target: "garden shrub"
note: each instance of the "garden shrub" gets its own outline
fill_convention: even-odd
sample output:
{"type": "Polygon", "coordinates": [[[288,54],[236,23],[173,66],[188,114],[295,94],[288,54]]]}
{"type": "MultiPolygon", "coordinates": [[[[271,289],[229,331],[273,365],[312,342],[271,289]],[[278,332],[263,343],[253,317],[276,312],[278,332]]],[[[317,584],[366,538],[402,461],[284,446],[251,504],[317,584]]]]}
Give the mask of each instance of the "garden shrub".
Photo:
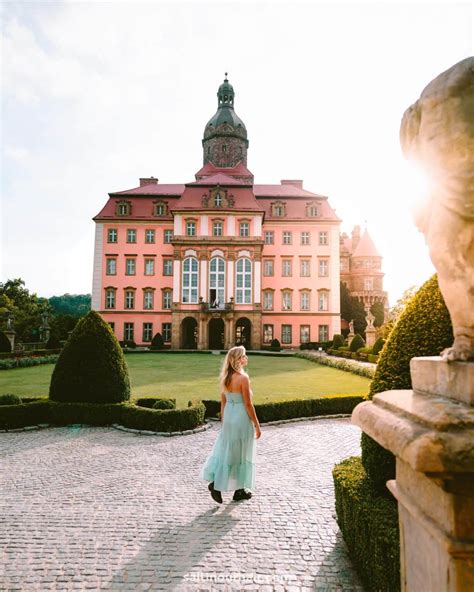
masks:
{"type": "Polygon", "coordinates": [[[7,405],[17,405],[22,403],[22,402],[21,398],[17,395],[8,393],[6,394],[1,394],[0,397],[0,406],[7,405]]]}
{"type": "Polygon", "coordinates": [[[369,485],[360,457],[350,457],[335,466],[333,470],[333,476],[335,488],[337,521],[349,550],[350,556],[368,591],[375,592],[385,591],[396,592],[400,589],[399,548],[399,533],[397,504],[390,500],[375,494],[369,485]]]}
{"type": "Polygon", "coordinates": [[[69,402],[116,403],[128,400],[130,396],[130,384],[127,365],[123,353],[115,336],[110,327],[97,312],[91,311],[77,323],[60,355],[53,372],[50,387],[50,400],[69,402]]]}
{"type": "Polygon", "coordinates": [[[370,347],[364,346],[366,347],[362,347],[357,350],[357,353],[362,354],[360,353],[367,354],[372,354],[372,348],[370,347]]]}
{"type": "Polygon", "coordinates": [[[136,342],[132,340],[123,340],[125,341],[120,341],[119,344],[122,348],[128,349],[136,349],[136,342]]]}
{"type": "Polygon", "coordinates": [[[372,363],[377,363],[379,358],[379,355],[368,354],[368,361],[372,363]]]}
{"type": "Polygon", "coordinates": [[[0,370],[7,370],[15,368],[24,367],[28,367],[45,364],[54,363],[57,361],[59,356],[56,354],[45,356],[26,357],[28,356],[20,357],[16,357],[4,359],[0,359],[0,370]]]}
{"type": "Polygon", "coordinates": [[[78,403],[60,402],[55,402],[51,401],[49,407],[49,415],[48,422],[57,425],[84,424],[98,426],[110,425],[116,423],[120,423],[123,409],[123,404],[111,403],[98,403],[82,402],[78,403]]]}
{"type": "Polygon", "coordinates": [[[277,339],[273,339],[270,346],[270,350],[273,351],[281,351],[281,345],[279,340],[277,339]]]}
{"type": "MultiPolygon", "coordinates": [[[[176,398],[168,398],[156,396],[151,396],[149,397],[141,397],[137,399],[133,402],[138,406],[149,408],[153,408],[155,403],[164,401],[166,406],[161,408],[171,409],[176,407],[176,398]]],[[[157,408],[161,407],[154,407],[157,408]]]]}
{"type": "Polygon", "coordinates": [[[159,400],[156,400],[151,408],[156,409],[176,409],[176,403],[173,403],[173,401],[168,399],[163,399],[159,400]]]}
{"type": "Polygon", "coordinates": [[[350,351],[350,347],[345,345],[341,346],[338,349],[339,352],[348,351],[350,351]]]}
{"type": "Polygon", "coordinates": [[[361,335],[357,333],[352,340],[350,344],[349,349],[351,352],[357,352],[360,348],[365,347],[365,342],[361,335]]]}
{"type": "Polygon", "coordinates": [[[40,401],[23,404],[5,405],[0,407],[0,429],[13,429],[28,426],[33,426],[42,423],[49,423],[49,412],[50,402],[47,400],[40,400],[40,401]]]}
{"type": "Polygon", "coordinates": [[[159,350],[164,349],[164,341],[162,336],[161,333],[157,332],[154,336],[151,342],[150,349],[155,350],[159,350]]]}
{"type": "Polygon", "coordinates": [[[372,354],[375,355],[379,354],[379,353],[382,349],[386,340],[381,337],[379,337],[375,342],[372,348],[372,354]]]}
{"type": "Polygon", "coordinates": [[[3,331],[0,331],[0,352],[9,353],[10,353],[12,349],[10,341],[6,335],[3,331]]]}
{"type": "Polygon", "coordinates": [[[343,346],[344,346],[344,337],[340,334],[334,334],[333,340],[333,344],[332,348],[336,350],[343,346]]]}
{"type": "Polygon", "coordinates": [[[61,344],[59,340],[56,336],[52,335],[51,335],[46,343],[45,347],[48,351],[49,350],[61,349],[61,344]]]}
{"type": "Polygon", "coordinates": [[[205,407],[203,403],[198,401],[188,403],[188,408],[182,409],[151,409],[130,404],[125,404],[122,411],[121,424],[126,427],[142,430],[162,432],[183,431],[193,429],[204,423],[205,407]]]}

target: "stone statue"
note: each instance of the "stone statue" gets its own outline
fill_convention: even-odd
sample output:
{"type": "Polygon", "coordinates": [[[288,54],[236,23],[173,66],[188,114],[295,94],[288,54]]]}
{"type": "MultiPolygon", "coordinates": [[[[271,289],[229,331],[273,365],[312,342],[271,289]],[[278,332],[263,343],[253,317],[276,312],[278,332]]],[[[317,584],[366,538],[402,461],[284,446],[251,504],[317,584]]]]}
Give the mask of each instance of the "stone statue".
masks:
{"type": "Polygon", "coordinates": [[[354,334],[354,322],[352,319],[349,323],[349,329],[350,334],[354,334]]]}
{"type": "Polygon", "coordinates": [[[374,325],[373,325],[375,318],[375,317],[370,310],[369,308],[366,312],[367,312],[365,319],[367,323],[367,329],[374,329],[374,325]]]}
{"type": "Polygon", "coordinates": [[[49,316],[47,311],[43,311],[45,312],[41,313],[42,325],[43,328],[47,328],[48,326],[48,316],[49,316]]]}
{"type": "Polygon", "coordinates": [[[423,91],[418,101],[405,112],[401,125],[400,138],[402,149],[406,157],[412,159],[423,168],[430,181],[429,201],[415,214],[415,221],[419,229],[424,233],[432,261],[437,270],[440,289],[451,316],[454,334],[454,344],[440,354],[445,361],[474,360],[474,56],[461,61],[434,79],[423,91]]]}
{"type": "Polygon", "coordinates": [[[14,317],[13,313],[8,313],[8,315],[6,321],[6,330],[11,331],[13,331],[14,323],[14,317]]]}

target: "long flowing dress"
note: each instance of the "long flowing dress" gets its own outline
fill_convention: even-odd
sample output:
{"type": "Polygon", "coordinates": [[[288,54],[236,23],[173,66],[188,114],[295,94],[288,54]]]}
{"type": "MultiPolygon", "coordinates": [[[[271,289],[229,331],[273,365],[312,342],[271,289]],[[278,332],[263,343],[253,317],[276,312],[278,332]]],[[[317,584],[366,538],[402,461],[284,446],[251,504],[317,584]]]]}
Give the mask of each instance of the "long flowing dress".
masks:
{"type": "Polygon", "coordinates": [[[247,488],[255,489],[255,476],[256,442],[254,428],[245,407],[241,393],[225,392],[226,400],[222,427],[217,437],[212,450],[201,471],[201,476],[204,480],[214,482],[214,488],[219,491],[230,491],[247,488]]]}

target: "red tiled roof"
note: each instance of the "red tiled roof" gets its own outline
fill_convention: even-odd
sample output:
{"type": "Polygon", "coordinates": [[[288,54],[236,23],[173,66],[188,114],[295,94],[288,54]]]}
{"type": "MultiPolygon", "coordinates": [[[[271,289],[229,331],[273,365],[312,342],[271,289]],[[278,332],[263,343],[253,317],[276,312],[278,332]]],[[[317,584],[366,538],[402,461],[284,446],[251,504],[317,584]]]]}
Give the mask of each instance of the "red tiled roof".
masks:
{"type": "Polygon", "coordinates": [[[272,185],[267,184],[263,185],[254,185],[254,193],[257,198],[264,197],[279,197],[283,198],[296,197],[302,197],[323,199],[327,200],[327,196],[316,194],[301,188],[295,185],[272,185]]]}
{"type": "Polygon", "coordinates": [[[109,193],[110,196],[135,195],[180,195],[183,193],[185,186],[184,184],[161,184],[149,184],[131,189],[122,191],[109,193]]]}
{"type": "MultiPolygon", "coordinates": [[[[231,210],[246,210],[250,211],[263,212],[263,207],[256,200],[250,187],[235,187],[228,190],[228,195],[234,199],[234,205],[231,210]]],[[[173,211],[188,210],[193,210],[204,209],[202,204],[203,194],[208,192],[202,188],[194,184],[193,186],[187,186],[180,200],[176,201],[171,208],[173,211]]]]}
{"type": "MultiPolygon", "coordinates": [[[[258,198],[259,205],[265,210],[265,218],[266,222],[279,220],[284,221],[296,219],[304,219],[308,220],[306,206],[307,208],[307,199],[291,199],[285,202],[285,212],[286,214],[284,218],[272,216],[272,210],[271,206],[273,199],[258,198]]],[[[326,197],[320,203],[321,212],[320,216],[310,219],[315,221],[320,220],[340,220],[328,202],[326,197]]],[[[314,194],[310,194],[315,197],[319,197],[314,194]]]]}
{"type": "Polygon", "coordinates": [[[253,175],[244,164],[240,162],[231,168],[221,168],[215,167],[212,163],[208,162],[196,173],[196,178],[200,177],[213,175],[220,172],[230,176],[235,175],[253,177],[253,175]]]}
{"type": "Polygon", "coordinates": [[[186,184],[186,186],[193,186],[197,185],[202,186],[219,185],[224,187],[227,186],[233,186],[237,185],[244,186],[249,186],[249,183],[240,179],[235,178],[222,173],[218,173],[199,180],[186,184]]]}
{"type": "Polygon", "coordinates": [[[365,230],[353,254],[353,257],[381,257],[374,243],[367,230],[365,230]]]}

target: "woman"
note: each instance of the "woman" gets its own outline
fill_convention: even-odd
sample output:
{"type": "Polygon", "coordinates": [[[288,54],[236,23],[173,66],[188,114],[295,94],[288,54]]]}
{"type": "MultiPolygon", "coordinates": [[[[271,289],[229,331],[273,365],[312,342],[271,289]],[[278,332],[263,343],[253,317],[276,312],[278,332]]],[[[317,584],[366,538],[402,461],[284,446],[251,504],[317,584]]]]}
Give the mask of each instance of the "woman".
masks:
{"type": "Polygon", "coordinates": [[[252,401],[252,392],[250,388],[249,378],[244,369],[248,362],[245,347],[237,346],[230,349],[226,355],[220,375],[221,391],[221,414],[222,428],[219,433],[211,453],[206,461],[201,474],[202,478],[210,482],[208,487],[214,500],[218,503],[222,503],[221,491],[234,491],[233,501],[246,500],[252,498],[252,493],[244,488],[254,489],[255,481],[255,465],[256,445],[255,440],[261,437],[260,425],[252,401]]]}

